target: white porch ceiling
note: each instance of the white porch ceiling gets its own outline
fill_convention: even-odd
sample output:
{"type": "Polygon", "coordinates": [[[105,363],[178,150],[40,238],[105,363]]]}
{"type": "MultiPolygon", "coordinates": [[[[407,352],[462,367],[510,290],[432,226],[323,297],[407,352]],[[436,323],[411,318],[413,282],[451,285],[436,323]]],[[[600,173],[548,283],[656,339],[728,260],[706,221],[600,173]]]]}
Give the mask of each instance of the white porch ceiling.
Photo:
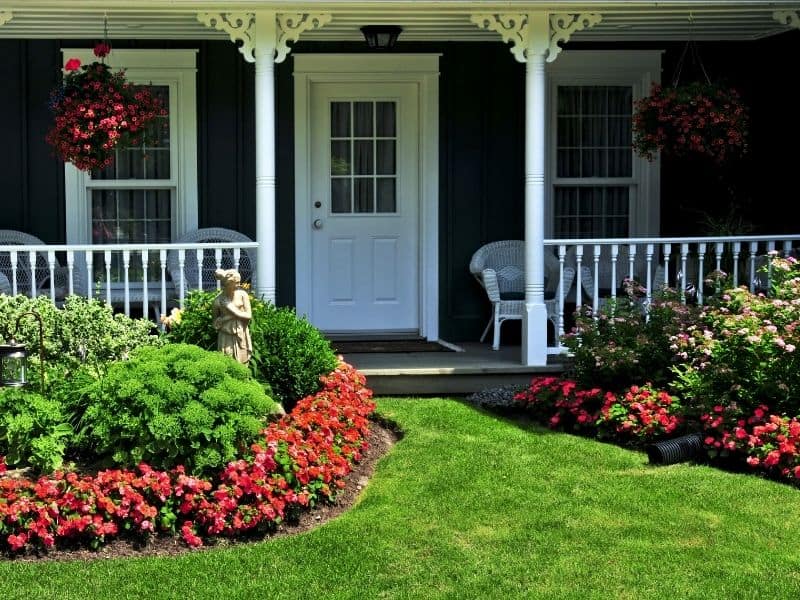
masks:
{"type": "Polygon", "coordinates": [[[502,13],[547,10],[554,12],[599,12],[604,18],[598,26],[573,34],[571,41],[623,41],[684,40],[690,34],[697,40],[755,40],[789,30],[773,19],[774,10],[800,10],[800,2],[711,1],[605,2],[545,2],[508,0],[504,2],[464,2],[459,0],[415,1],[374,0],[365,2],[352,2],[328,0],[292,3],[263,0],[216,1],[190,0],[0,0],[0,12],[10,10],[14,17],[0,28],[0,38],[34,38],[95,39],[102,37],[104,15],[107,16],[109,39],[227,39],[227,34],[203,26],[195,19],[198,11],[275,10],[282,12],[330,12],[333,20],[321,29],[304,33],[300,39],[310,41],[361,40],[360,27],[367,24],[394,24],[403,27],[400,41],[498,41],[498,34],[477,28],[468,18],[473,13],[502,13]]]}

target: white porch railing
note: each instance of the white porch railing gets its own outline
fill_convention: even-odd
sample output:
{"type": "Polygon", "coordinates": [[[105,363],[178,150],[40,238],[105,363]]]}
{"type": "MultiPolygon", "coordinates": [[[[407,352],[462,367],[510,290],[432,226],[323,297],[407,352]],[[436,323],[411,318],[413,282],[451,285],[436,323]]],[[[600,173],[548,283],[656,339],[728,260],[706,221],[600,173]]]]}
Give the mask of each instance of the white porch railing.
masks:
{"type": "Polygon", "coordinates": [[[547,349],[551,353],[563,351],[558,338],[564,331],[565,304],[578,306],[590,303],[596,312],[606,298],[614,298],[620,293],[624,278],[634,279],[644,287],[647,301],[651,300],[653,292],[665,286],[679,290],[683,302],[692,295],[699,304],[703,304],[704,282],[713,271],[722,271],[731,276],[735,287],[746,283],[752,291],[769,289],[771,275],[767,258],[772,251],[787,253],[800,244],[800,235],[788,235],[713,237],[582,239],[549,239],[544,242],[546,251],[554,253],[559,259],[560,277],[565,266],[573,266],[578,274],[572,290],[566,290],[556,299],[559,325],[555,344],[547,349]],[[767,266],[767,273],[760,272],[762,266],[767,266]]]}
{"type": "Polygon", "coordinates": [[[191,289],[219,289],[220,285],[213,278],[213,270],[217,268],[239,268],[243,252],[249,249],[254,258],[258,242],[227,243],[112,244],[102,245],[0,245],[0,292],[11,294],[24,294],[32,297],[48,295],[55,303],[72,294],[101,299],[130,315],[132,306],[141,305],[142,316],[149,316],[151,309],[165,315],[169,306],[182,305],[187,294],[191,289]]]}

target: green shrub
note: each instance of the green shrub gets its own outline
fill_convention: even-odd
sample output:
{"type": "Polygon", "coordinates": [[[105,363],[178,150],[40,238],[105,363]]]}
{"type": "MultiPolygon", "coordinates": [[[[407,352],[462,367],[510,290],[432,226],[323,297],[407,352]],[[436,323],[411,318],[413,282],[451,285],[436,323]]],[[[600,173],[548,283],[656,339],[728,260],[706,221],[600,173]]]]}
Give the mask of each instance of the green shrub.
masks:
{"type": "Polygon", "coordinates": [[[589,306],[581,307],[576,314],[576,323],[573,331],[563,337],[563,343],[575,355],[571,374],[581,387],[597,387],[617,391],[645,381],[651,381],[655,387],[665,387],[672,375],[670,369],[675,360],[671,337],[684,330],[697,320],[698,307],[681,304],[674,292],[666,291],[651,300],[648,318],[641,299],[636,297],[639,287],[634,281],[627,284],[628,295],[606,302],[594,315],[589,306]]]}
{"type": "Polygon", "coordinates": [[[160,348],[140,348],[127,360],[110,365],[104,378],[85,388],[83,399],[85,403],[80,432],[80,446],[94,450],[102,461],[131,467],[143,461],[157,468],[166,469],[182,464],[191,472],[199,474],[217,470],[236,457],[238,452],[256,439],[268,416],[280,408],[267,394],[263,386],[250,378],[247,368],[219,353],[184,344],[170,344],[160,348]]]}
{"type": "MultiPolygon", "coordinates": [[[[253,353],[249,367],[256,378],[269,384],[275,396],[289,410],[297,400],[320,390],[319,376],[330,373],[336,366],[337,359],[329,343],[319,331],[304,318],[297,317],[293,309],[285,307],[277,308],[250,295],[253,316],[250,326],[253,348],[253,353]]],[[[189,294],[180,315],[180,322],[174,325],[169,334],[170,341],[194,344],[207,349],[216,348],[216,332],[213,327],[211,306],[218,292],[193,291],[189,294]]]]}
{"type": "Polygon", "coordinates": [[[73,432],[60,403],[56,400],[46,398],[36,393],[20,389],[5,388],[0,390],[0,455],[5,455],[5,460],[8,465],[19,467],[31,467],[43,473],[49,473],[61,467],[67,444],[73,432]]]}
{"type": "MultiPolygon", "coordinates": [[[[42,296],[32,299],[21,295],[9,296],[0,294],[0,338],[7,340],[12,337],[18,317],[27,311],[35,311],[42,317],[46,364],[54,379],[67,376],[82,365],[88,365],[97,373],[102,373],[107,363],[123,358],[131,351],[140,346],[164,344],[164,340],[159,335],[152,335],[153,323],[145,319],[132,319],[122,314],[114,314],[110,306],[99,300],[89,300],[76,296],[67,297],[63,308],[56,307],[48,297],[42,296]]],[[[38,372],[38,360],[39,342],[38,323],[34,317],[28,316],[22,318],[16,337],[17,341],[26,343],[29,350],[31,367],[35,370],[30,379],[33,383],[37,381],[33,375],[38,372]]]]}

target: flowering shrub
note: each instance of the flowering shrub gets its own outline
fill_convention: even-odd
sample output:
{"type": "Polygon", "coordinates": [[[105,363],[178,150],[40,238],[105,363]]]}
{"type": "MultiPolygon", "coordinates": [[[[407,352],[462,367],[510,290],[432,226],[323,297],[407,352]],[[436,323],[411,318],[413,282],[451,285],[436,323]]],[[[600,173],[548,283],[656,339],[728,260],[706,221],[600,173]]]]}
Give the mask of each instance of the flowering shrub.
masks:
{"type": "Polygon", "coordinates": [[[622,394],[616,395],[610,392],[605,394],[605,401],[601,409],[597,424],[599,428],[626,438],[648,440],[666,436],[675,432],[683,421],[682,408],[677,398],[669,395],[666,391],[654,389],[649,383],[643,386],[632,386],[622,394]]]}
{"type": "Polygon", "coordinates": [[[720,164],[730,157],[744,154],[747,150],[748,112],[736,90],[718,85],[707,83],[693,83],[684,86],[668,87],[653,84],[650,95],[635,102],[635,113],[633,118],[634,150],[641,156],[653,161],[656,152],[660,151],[679,157],[694,155],[705,155],[720,164]]]}
{"type": "Polygon", "coordinates": [[[703,308],[696,323],[671,337],[671,347],[681,362],[673,368],[677,378],[672,385],[698,413],[709,413],[712,405],[732,406],[744,412],[751,412],[763,403],[769,405],[776,414],[800,415],[800,352],[796,351],[800,344],[800,266],[794,258],[773,258],[772,263],[773,290],[770,296],[751,293],[744,287],[726,291],[714,305],[703,308]]]}
{"type": "Polygon", "coordinates": [[[612,390],[620,390],[643,381],[649,380],[659,387],[666,385],[671,376],[670,367],[675,359],[675,353],[670,347],[670,335],[676,335],[695,320],[697,307],[682,304],[676,294],[666,291],[652,298],[647,319],[642,305],[635,296],[639,287],[635,282],[625,281],[626,296],[605,304],[595,315],[589,306],[583,306],[576,312],[574,329],[562,338],[564,344],[574,356],[572,375],[582,387],[597,386],[612,390]]]}
{"type": "Polygon", "coordinates": [[[603,392],[598,387],[587,390],[578,389],[576,381],[554,377],[533,377],[529,388],[517,394],[515,398],[520,404],[538,420],[553,428],[571,428],[577,430],[593,430],[599,415],[599,411],[602,404],[603,392]]]}
{"type": "Polygon", "coordinates": [[[94,547],[123,532],[143,536],[159,532],[178,532],[189,546],[199,546],[209,537],[270,529],[302,508],[323,501],[332,501],[344,484],[343,480],[366,447],[369,430],[368,418],[375,408],[363,376],[350,366],[342,363],[324,379],[321,391],[300,401],[292,412],[264,430],[262,440],[252,445],[249,452],[230,464],[213,480],[187,475],[182,466],[169,471],[159,471],[141,463],[136,470],[107,469],[92,476],[61,472],[35,480],[0,476],[0,543],[14,553],[30,547],[49,548],[67,542],[84,542],[94,547]]]}
{"type": "MultiPolygon", "coordinates": [[[[81,66],[79,60],[74,58],[67,61],[62,85],[52,91],[49,105],[55,117],[53,126],[46,136],[47,142],[52,145],[60,158],[74,164],[78,169],[87,171],[108,166],[113,160],[115,146],[124,147],[137,144],[147,125],[157,117],[165,115],[167,111],[146,87],[138,87],[126,81],[124,71],[114,72],[102,62],[95,62],[81,66]]],[[[94,50],[96,57],[103,59],[110,51],[108,44],[98,44],[94,50]]]]}

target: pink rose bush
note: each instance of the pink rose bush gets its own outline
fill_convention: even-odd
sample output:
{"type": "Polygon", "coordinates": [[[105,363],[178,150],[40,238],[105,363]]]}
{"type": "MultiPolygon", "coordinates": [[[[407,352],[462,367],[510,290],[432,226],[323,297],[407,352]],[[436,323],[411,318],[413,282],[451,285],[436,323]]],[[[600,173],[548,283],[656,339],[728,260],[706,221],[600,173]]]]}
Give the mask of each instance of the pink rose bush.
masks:
{"type": "Polygon", "coordinates": [[[347,364],[341,363],[332,373],[322,378],[323,390],[301,400],[290,413],[265,429],[259,442],[254,444],[239,460],[230,463],[217,478],[207,479],[187,475],[183,467],[159,472],[142,463],[135,470],[109,469],[93,475],[59,472],[34,480],[7,476],[4,462],[0,456],[0,545],[15,553],[31,548],[46,549],[66,543],[83,542],[94,548],[121,534],[145,536],[161,533],[178,533],[189,546],[195,547],[214,537],[239,535],[251,531],[266,532],[304,508],[322,502],[333,501],[345,484],[344,479],[368,447],[369,417],[376,407],[363,375],[347,364]]]}

